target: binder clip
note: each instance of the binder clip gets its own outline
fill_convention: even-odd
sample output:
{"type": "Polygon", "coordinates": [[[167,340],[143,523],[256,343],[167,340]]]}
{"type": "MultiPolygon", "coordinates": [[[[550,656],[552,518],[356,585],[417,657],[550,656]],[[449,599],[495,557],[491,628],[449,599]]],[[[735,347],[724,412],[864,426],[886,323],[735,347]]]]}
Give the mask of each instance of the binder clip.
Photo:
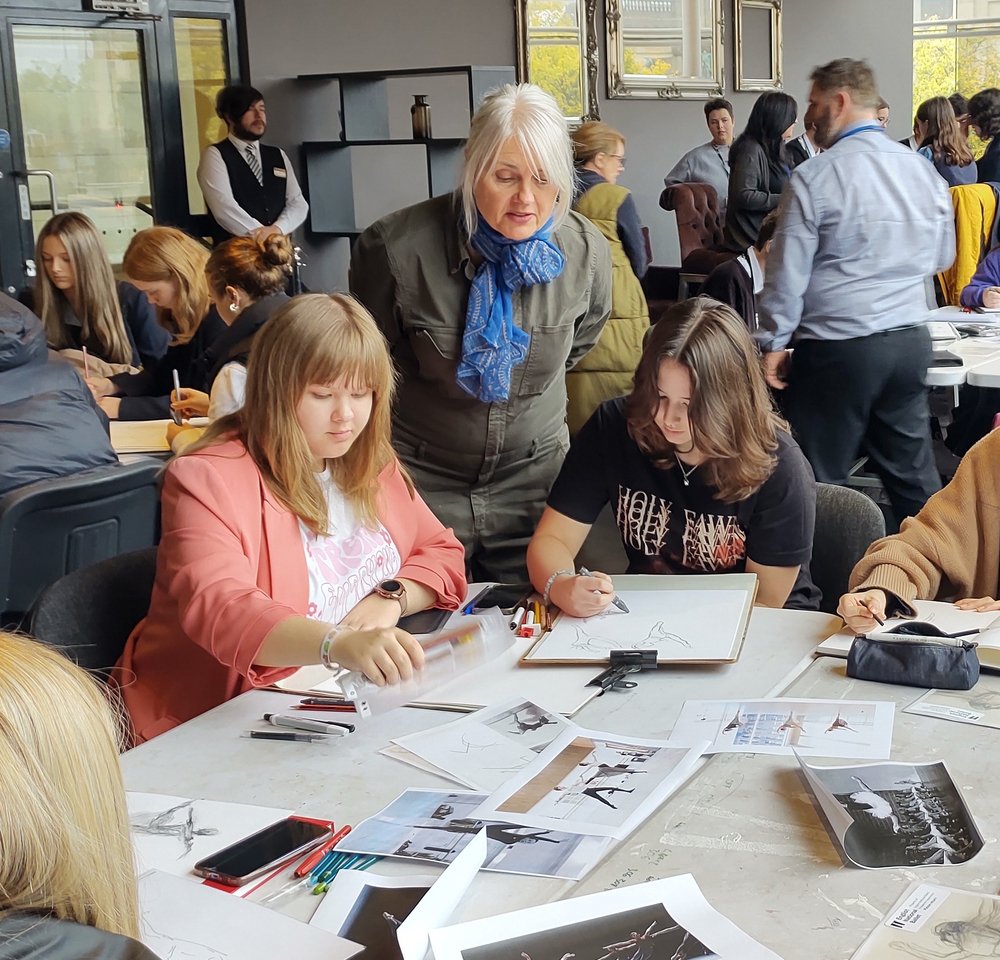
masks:
{"type": "Polygon", "coordinates": [[[637,686],[636,681],[625,679],[628,675],[657,669],[657,650],[616,650],[610,652],[610,666],[586,685],[601,687],[601,694],[611,689],[631,689],[637,686]]]}

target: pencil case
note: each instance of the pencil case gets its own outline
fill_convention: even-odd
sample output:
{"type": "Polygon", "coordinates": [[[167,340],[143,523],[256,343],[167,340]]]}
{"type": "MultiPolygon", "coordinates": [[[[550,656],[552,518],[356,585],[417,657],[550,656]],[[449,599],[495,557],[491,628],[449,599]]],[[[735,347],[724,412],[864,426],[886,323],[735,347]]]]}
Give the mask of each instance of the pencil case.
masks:
{"type": "Polygon", "coordinates": [[[945,637],[894,636],[887,633],[871,637],[862,636],[855,638],[849,652],[847,664],[847,676],[857,679],[927,688],[963,690],[971,689],[979,680],[980,666],[974,641],[945,637]]]}

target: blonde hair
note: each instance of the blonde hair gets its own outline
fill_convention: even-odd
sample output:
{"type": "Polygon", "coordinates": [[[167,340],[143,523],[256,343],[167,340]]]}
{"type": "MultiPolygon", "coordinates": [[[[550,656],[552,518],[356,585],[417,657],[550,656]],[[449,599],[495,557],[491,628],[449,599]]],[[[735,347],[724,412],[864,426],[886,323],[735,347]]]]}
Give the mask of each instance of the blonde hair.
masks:
{"type": "Polygon", "coordinates": [[[613,154],[619,143],[625,144],[625,137],[618,131],[601,121],[589,121],[580,125],[571,136],[574,159],[577,166],[581,166],[591,161],[600,153],[613,154]]]}
{"type": "Polygon", "coordinates": [[[396,457],[391,446],[391,411],[396,379],[386,342],[370,314],[353,298],[344,294],[305,294],[296,297],[274,314],[255,336],[249,357],[244,407],[239,411],[214,422],[199,442],[186,450],[186,454],[229,439],[241,440],[275,496],[316,534],[328,534],[328,500],[314,473],[312,454],[297,419],[297,408],[306,389],[313,384],[331,384],[342,379],[374,391],[370,420],[344,456],[326,461],[332,477],[367,526],[377,523],[378,474],[396,457]]]}
{"type": "Polygon", "coordinates": [[[59,652],[27,638],[0,631],[0,901],[0,916],[23,911],[41,913],[135,938],[139,933],[135,864],[122,777],[118,757],[123,733],[100,684],[59,652]]]}
{"type": "Polygon", "coordinates": [[[35,310],[44,325],[48,343],[56,350],[76,346],[68,335],[63,319],[63,309],[68,303],[67,296],[52,283],[44,264],[43,244],[50,236],[59,239],[65,247],[75,275],[75,288],[78,307],[75,311],[81,326],[81,342],[86,344],[92,335],[100,345],[99,358],[110,363],[133,364],[133,349],[124,322],[111,265],[95,224],[82,213],[72,211],[55,215],[39,231],[36,244],[35,310]]]}
{"type": "Polygon", "coordinates": [[[717,488],[716,499],[730,504],[748,498],[767,480],[776,465],[777,433],[788,426],[776,412],[765,382],[761,359],[743,321],[730,306],[701,296],[676,304],[651,328],[634,377],[634,386],[624,405],[629,432],[641,450],[659,466],[669,470],[676,466],[675,446],[668,442],[654,420],[659,407],[658,375],[663,361],[670,358],[687,369],[692,385],[688,415],[692,438],[699,451],[708,457],[703,468],[709,482],[717,488]]]}
{"type": "Polygon", "coordinates": [[[553,215],[553,229],[558,229],[565,220],[571,208],[574,179],[573,163],[567,124],[555,99],[536,85],[523,83],[506,85],[487,92],[471,121],[460,182],[464,221],[469,237],[475,232],[479,218],[475,198],[475,188],[481,179],[493,170],[504,143],[511,138],[515,140],[532,166],[532,172],[558,188],[553,215]]]}
{"type": "Polygon", "coordinates": [[[238,288],[255,300],[284,291],[291,273],[293,251],[290,238],[282,234],[273,234],[263,239],[258,239],[251,235],[233,237],[215,247],[209,256],[206,266],[206,273],[209,284],[215,294],[221,296],[228,285],[238,288]]]}
{"type": "Polygon", "coordinates": [[[189,342],[197,331],[211,304],[205,270],[210,252],[200,243],[179,229],[171,227],[151,227],[136,233],[129,244],[123,260],[123,268],[127,277],[144,283],[169,282],[176,287],[175,305],[169,310],[157,308],[158,321],[171,333],[175,345],[189,342]]]}

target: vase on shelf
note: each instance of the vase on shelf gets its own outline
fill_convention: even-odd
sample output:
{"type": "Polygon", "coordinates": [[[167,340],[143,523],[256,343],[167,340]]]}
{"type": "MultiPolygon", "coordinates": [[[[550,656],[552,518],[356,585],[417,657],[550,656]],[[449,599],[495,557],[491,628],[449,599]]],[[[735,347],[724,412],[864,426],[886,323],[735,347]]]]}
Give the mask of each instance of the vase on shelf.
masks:
{"type": "Polygon", "coordinates": [[[412,132],[414,140],[431,140],[431,107],[426,101],[427,95],[414,95],[414,104],[410,107],[411,116],[412,132]]]}

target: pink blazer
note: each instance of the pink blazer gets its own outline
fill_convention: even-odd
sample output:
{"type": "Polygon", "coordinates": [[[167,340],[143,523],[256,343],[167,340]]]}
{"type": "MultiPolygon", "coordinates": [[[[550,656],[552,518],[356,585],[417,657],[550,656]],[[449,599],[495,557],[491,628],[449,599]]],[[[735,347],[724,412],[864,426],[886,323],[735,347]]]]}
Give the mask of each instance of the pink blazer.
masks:
{"type": "MultiPolygon", "coordinates": [[[[130,636],[113,674],[131,719],[135,743],[143,742],[247,690],[273,682],[294,672],[294,668],[256,667],[253,662],[268,632],[286,617],[307,614],[308,577],[298,518],[276,499],[241,443],[230,441],[178,459],[167,468],[162,491],[162,534],[149,613],[130,636]]],[[[417,494],[412,500],[395,460],[381,473],[378,515],[395,542],[403,564],[398,576],[425,585],[437,594],[439,607],[455,610],[465,595],[464,550],[450,529],[444,528],[417,494]]]]}

